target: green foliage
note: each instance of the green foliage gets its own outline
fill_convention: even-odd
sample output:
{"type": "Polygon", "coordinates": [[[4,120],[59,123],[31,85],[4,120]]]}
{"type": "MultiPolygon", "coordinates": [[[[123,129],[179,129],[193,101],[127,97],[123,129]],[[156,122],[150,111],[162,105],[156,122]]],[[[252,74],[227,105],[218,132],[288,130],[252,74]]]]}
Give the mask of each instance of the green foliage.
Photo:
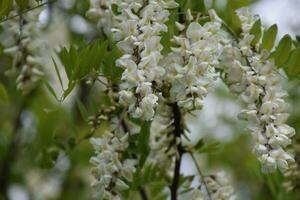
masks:
{"type": "Polygon", "coordinates": [[[150,127],[151,123],[149,122],[144,122],[141,127],[141,130],[138,137],[138,141],[137,145],[138,151],[141,155],[139,162],[139,164],[141,167],[143,166],[150,151],[149,143],[150,131],[150,127]]]}
{"type": "MultiPolygon", "coordinates": [[[[70,48],[62,48],[52,60],[57,80],[63,91],[62,96],[58,95],[49,82],[44,81],[46,89],[59,101],[65,100],[77,85],[78,92],[73,101],[66,102],[65,105],[53,103],[41,88],[36,89],[24,103],[20,95],[15,89],[15,82],[10,81],[4,76],[0,72],[0,106],[1,110],[0,121],[0,161],[7,150],[14,131],[26,136],[25,129],[21,124],[16,130],[14,126],[19,122],[14,110],[22,109],[21,116],[28,112],[33,115],[33,120],[36,124],[30,124],[33,128],[32,139],[23,144],[21,151],[16,153],[17,157],[12,163],[12,176],[17,177],[9,181],[13,184],[25,184],[24,175],[29,170],[43,169],[44,174],[55,172],[57,164],[60,159],[59,153],[65,152],[63,158],[67,158],[71,165],[66,171],[62,180],[61,193],[56,199],[90,199],[91,195],[90,186],[86,181],[86,173],[91,167],[87,160],[92,154],[91,146],[88,141],[89,137],[101,135],[107,128],[107,124],[103,123],[95,133],[91,133],[85,122],[91,113],[96,114],[101,106],[106,107],[112,104],[109,96],[94,85],[95,82],[85,88],[81,84],[88,79],[94,81],[99,75],[105,77],[108,85],[118,85],[123,70],[116,66],[115,62],[122,54],[118,49],[115,44],[110,41],[102,39],[86,43],[86,38],[91,38],[91,35],[78,35],[70,31],[71,44],[70,48]],[[64,77],[59,69],[61,63],[68,82],[65,86],[64,77]],[[80,191],[80,195],[74,195],[74,191],[80,191]]],[[[244,136],[234,138],[227,144],[220,146],[219,142],[199,140],[193,147],[193,153],[202,154],[205,161],[207,155],[207,170],[223,167],[232,171],[233,177],[237,179],[236,184],[240,186],[254,199],[295,199],[299,197],[290,198],[291,194],[285,194],[280,187],[283,179],[277,174],[269,178],[261,174],[256,159],[248,148],[249,138],[244,136]]],[[[134,195],[127,194],[128,199],[139,199],[139,191],[142,186],[148,194],[149,199],[158,200],[168,200],[167,188],[172,180],[168,175],[163,173],[158,166],[146,162],[149,156],[150,149],[149,145],[150,129],[151,124],[140,120],[126,119],[141,127],[140,134],[129,135],[129,151],[123,156],[130,158],[136,156],[139,160],[139,167],[130,186],[130,192],[134,195]]],[[[300,69],[300,38],[291,39],[290,35],[285,35],[274,49],[271,55],[277,66],[285,70],[291,79],[299,78],[300,69]]],[[[189,7],[193,13],[201,11],[205,16],[207,10],[204,0],[176,0],[180,5],[179,9],[172,10],[167,24],[168,32],[162,33],[163,55],[167,54],[170,50],[171,44],[170,39],[178,32],[174,24],[189,7]]],[[[212,0],[212,4],[238,37],[241,28],[241,24],[234,11],[237,8],[248,5],[253,0],[228,0],[223,8],[216,6],[218,0],[212,0]]],[[[257,20],[250,31],[255,37],[252,42],[253,46],[262,41],[261,49],[272,50],[274,45],[277,32],[277,28],[274,24],[263,35],[261,21],[257,20]]],[[[76,0],[70,9],[62,10],[67,18],[77,15],[85,16],[89,0],[76,0]]],[[[9,14],[12,8],[12,0],[0,0],[0,18],[9,14]]],[[[190,182],[195,176],[180,176],[180,183],[181,187],[186,182],[190,182]]],[[[28,0],[16,0],[19,9],[25,9],[28,5],[28,0]]],[[[0,59],[0,66],[12,65],[8,61],[0,59]]],[[[236,135],[241,131],[236,128],[236,123],[231,123],[236,135]]],[[[117,5],[113,5],[113,12],[118,15],[117,5]]],[[[298,125],[298,116],[293,118],[293,123],[298,125]]],[[[292,95],[297,95],[298,87],[292,95]]],[[[189,192],[188,188],[180,193],[189,192]]],[[[299,96],[291,101],[298,101],[299,96]]],[[[0,57],[2,51],[0,46],[0,57]]]]}
{"type": "Polygon", "coordinates": [[[3,103],[7,104],[9,101],[9,97],[5,86],[0,82],[0,102],[3,103]]]}
{"type": "Polygon", "coordinates": [[[188,8],[192,10],[191,11],[199,12],[204,13],[206,10],[206,8],[204,0],[186,0],[182,1],[178,1],[178,3],[182,6],[180,7],[185,8],[182,10],[187,10],[188,8]]]}
{"type": "Polygon", "coordinates": [[[215,142],[205,143],[203,139],[201,139],[195,144],[197,145],[195,145],[193,150],[199,153],[214,153],[220,149],[220,144],[219,142],[215,142]]]}
{"type": "Polygon", "coordinates": [[[178,33],[177,29],[175,25],[175,22],[178,21],[180,15],[176,14],[177,10],[172,10],[170,14],[168,22],[166,24],[168,27],[168,31],[163,33],[162,34],[161,44],[163,45],[164,49],[163,48],[163,53],[167,53],[170,52],[171,49],[170,48],[172,44],[171,39],[172,39],[174,35],[178,33]]]}
{"type": "Polygon", "coordinates": [[[42,149],[42,150],[38,155],[36,159],[37,164],[41,167],[44,168],[48,169],[53,168],[55,164],[59,154],[59,149],[55,147],[51,147],[48,149],[42,149]]]}
{"type": "Polygon", "coordinates": [[[85,122],[86,120],[87,119],[89,115],[87,110],[85,106],[79,98],[76,99],[77,106],[81,115],[82,118],[85,122]]]}
{"type": "Polygon", "coordinates": [[[241,32],[241,22],[235,11],[235,7],[234,9],[231,4],[227,4],[226,8],[225,17],[225,21],[232,29],[237,35],[241,32]]]}
{"type": "Polygon", "coordinates": [[[26,8],[29,2],[29,0],[15,0],[16,3],[20,9],[22,9],[26,8]]]}
{"type": "Polygon", "coordinates": [[[285,70],[287,73],[289,77],[294,78],[298,76],[300,71],[300,46],[292,50],[292,51],[287,62],[284,66],[285,70]]]}
{"type": "Polygon", "coordinates": [[[101,66],[101,71],[109,81],[110,82],[115,84],[116,83],[120,82],[121,75],[123,71],[121,68],[116,66],[116,60],[122,55],[121,53],[115,45],[108,53],[107,51],[107,56],[104,60],[101,66]]]}
{"type": "Polygon", "coordinates": [[[250,31],[250,34],[255,36],[254,37],[254,38],[251,44],[253,45],[257,44],[260,40],[262,35],[262,26],[261,21],[259,18],[254,24],[250,31]]]}
{"type": "Polygon", "coordinates": [[[165,189],[166,183],[166,182],[161,178],[165,176],[157,165],[152,164],[148,164],[144,166],[142,170],[137,172],[134,177],[134,179],[132,182],[131,189],[134,190],[138,190],[142,188],[143,187],[146,191],[148,195],[148,197],[151,197],[151,199],[158,200],[166,200],[168,196],[168,195],[165,189]]]}
{"type": "MultiPolygon", "coordinates": [[[[53,58],[54,67],[61,87],[64,92],[60,100],[64,100],[72,91],[78,82],[82,81],[90,76],[96,76],[102,73],[110,80],[114,82],[118,81],[122,72],[123,71],[115,66],[115,61],[120,55],[120,53],[115,46],[111,51],[108,51],[108,41],[97,40],[91,43],[87,44],[80,48],[76,48],[75,46],[72,46],[68,49],[64,47],[58,52],[58,56],[63,66],[68,79],[68,85],[65,90],[62,79],[56,62],[53,58]]],[[[46,84],[46,86],[52,95],[57,98],[55,93],[53,89],[50,84],[46,84]]]]}
{"type": "Polygon", "coordinates": [[[292,40],[290,36],[289,35],[285,35],[280,41],[277,47],[276,48],[274,56],[275,58],[275,63],[278,67],[282,67],[284,63],[288,60],[292,46],[292,40]]]}
{"type": "Polygon", "coordinates": [[[1,0],[0,5],[0,19],[3,18],[3,17],[8,15],[11,10],[13,5],[13,1],[11,0],[1,0]]]}
{"type": "Polygon", "coordinates": [[[267,49],[265,50],[271,51],[274,45],[275,40],[277,35],[278,29],[277,25],[275,24],[270,27],[270,28],[265,31],[263,36],[262,41],[260,48],[261,50],[263,49],[267,49]]]}

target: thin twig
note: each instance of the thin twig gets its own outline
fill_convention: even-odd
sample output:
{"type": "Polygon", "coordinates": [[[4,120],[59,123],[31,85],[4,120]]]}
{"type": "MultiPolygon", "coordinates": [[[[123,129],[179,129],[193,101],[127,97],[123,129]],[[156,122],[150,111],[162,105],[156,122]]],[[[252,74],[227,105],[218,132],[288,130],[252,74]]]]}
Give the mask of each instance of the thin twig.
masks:
{"type": "Polygon", "coordinates": [[[46,2],[45,2],[31,8],[26,9],[19,12],[19,14],[8,17],[3,18],[5,19],[0,20],[0,24],[6,21],[13,19],[22,15],[28,12],[41,7],[48,4],[54,3],[54,2],[58,0],[50,0],[46,2]]]}
{"type": "Polygon", "coordinates": [[[175,129],[174,132],[175,138],[174,142],[177,147],[178,156],[176,158],[172,183],[170,187],[171,193],[171,200],[177,200],[177,195],[180,179],[180,172],[182,157],[185,151],[180,141],[178,145],[177,142],[178,140],[181,141],[181,136],[184,132],[182,126],[182,118],[180,110],[176,102],[175,104],[172,104],[172,108],[174,120],[174,125],[175,129]]]}
{"type": "Polygon", "coordinates": [[[205,187],[209,200],[212,200],[212,198],[207,185],[204,179],[204,176],[196,159],[193,153],[191,152],[189,152],[192,158],[198,172],[201,178],[201,180],[205,187]]]}
{"type": "Polygon", "coordinates": [[[143,187],[139,187],[139,192],[142,199],[143,200],[148,200],[148,197],[146,191],[143,187]]]}

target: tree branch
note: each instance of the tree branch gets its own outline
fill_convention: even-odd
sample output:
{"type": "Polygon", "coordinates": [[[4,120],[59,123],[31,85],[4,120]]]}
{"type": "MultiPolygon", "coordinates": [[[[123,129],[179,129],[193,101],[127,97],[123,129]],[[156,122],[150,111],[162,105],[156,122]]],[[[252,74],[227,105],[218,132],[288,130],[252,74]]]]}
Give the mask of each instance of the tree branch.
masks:
{"type": "Polygon", "coordinates": [[[171,193],[171,200],[177,200],[177,193],[179,185],[180,177],[180,170],[181,166],[182,156],[184,153],[185,152],[183,147],[181,143],[181,136],[183,133],[182,122],[182,118],[180,110],[176,102],[173,104],[172,105],[172,109],[174,120],[174,125],[175,129],[174,131],[175,137],[175,141],[174,141],[177,146],[178,157],[176,157],[175,165],[174,170],[174,175],[172,183],[170,187],[171,193]],[[178,145],[177,143],[178,139],[180,141],[178,145]]]}
{"type": "Polygon", "coordinates": [[[207,185],[204,179],[204,176],[196,159],[193,153],[191,152],[189,152],[192,158],[198,172],[201,178],[201,180],[205,187],[208,197],[209,200],[212,200],[212,198],[207,185]]]}
{"type": "Polygon", "coordinates": [[[147,194],[145,188],[141,187],[139,187],[139,192],[142,199],[143,200],[148,200],[147,194]]]}

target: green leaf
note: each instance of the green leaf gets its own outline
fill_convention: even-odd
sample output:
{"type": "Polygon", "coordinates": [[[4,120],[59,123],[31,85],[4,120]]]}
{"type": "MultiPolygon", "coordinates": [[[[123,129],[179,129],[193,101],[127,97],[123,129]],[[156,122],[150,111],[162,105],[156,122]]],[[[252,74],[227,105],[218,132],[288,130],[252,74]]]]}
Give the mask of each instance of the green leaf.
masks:
{"type": "Polygon", "coordinates": [[[83,103],[81,102],[79,98],[76,99],[77,106],[79,110],[81,116],[83,120],[86,120],[89,115],[87,110],[83,103]]]}
{"type": "Polygon", "coordinates": [[[49,156],[52,161],[56,161],[58,157],[59,153],[59,149],[56,147],[51,147],[47,150],[49,151],[47,151],[49,156]]]}
{"type": "Polygon", "coordinates": [[[116,59],[120,57],[122,55],[120,51],[116,48],[118,47],[114,47],[108,54],[106,58],[103,62],[102,71],[104,75],[105,75],[107,79],[115,83],[120,81],[121,75],[123,70],[119,67],[118,68],[115,64],[116,59]]]}
{"type": "Polygon", "coordinates": [[[68,141],[67,139],[69,149],[73,149],[76,145],[76,138],[74,137],[70,137],[69,139],[68,137],[68,141]]]}
{"type": "Polygon", "coordinates": [[[265,31],[263,36],[262,43],[260,47],[261,51],[263,49],[269,50],[267,51],[271,51],[274,45],[274,44],[278,30],[278,28],[276,24],[275,24],[273,25],[269,28],[269,29],[265,31]]]}
{"type": "Polygon", "coordinates": [[[52,60],[54,64],[55,70],[59,80],[62,90],[64,90],[62,79],[57,65],[53,57],[52,56],[52,60]]]}
{"type": "Polygon", "coordinates": [[[197,150],[201,149],[205,144],[204,140],[202,139],[201,139],[194,145],[194,149],[197,150]]]}
{"type": "Polygon", "coordinates": [[[280,67],[288,60],[292,46],[292,41],[291,37],[287,34],[281,39],[275,51],[274,57],[275,61],[275,64],[279,67],[280,67]]]}
{"type": "Polygon", "coordinates": [[[120,13],[118,10],[118,5],[114,4],[112,4],[111,7],[111,9],[114,15],[119,15],[120,13]]]}
{"type": "Polygon", "coordinates": [[[90,72],[91,66],[88,62],[89,62],[90,49],[89,46],[87,46],[78,51],[78,54],[76,58],[74,68],[74,72],[72,75],[72,80],[77,80],[82,78],[90,72]]]}
{"type": "Polygon", "coordinates": [[[59,154],[59,149],[55,147],[51,147],[47,149],[45,148],[44,147],[38,155],[36,159],[37,164],[42,168],[49,169],[53,167],[54,167],[55,164],[59,154]]]}
{"type": "Polygon", "coordinates": [[[63,100],[71,93],[75,86],[76,85],[75,82],[71,81],[70,81],[68,85],[68,87],[66,91],[65,89],[63,96],[63,100]]]}
{"type": "Polygon", "coordinates": [[[292,78],[296,77],[299,74],[300,70],[300,46],[299,46],[291,52],[290,56],[287,62],[284,66],[285,69],[289,77],[292,78]]]}
{"type": "Polygon", "coordinates": [[[58,98],[52,86],[46,81],[44,81],[46,87],[50,93],[50,95],[51,93],[53,97],[57,100],[58,100],[58,98]]]}
{"type": "Polygon", "coordinates": [[[7,16],[11,10],[13,5],[13,1],[11,0],[1,0],[0,3],[0,18],[4,17],[2,16],[7,16]]]}
{"type": "Polygon", "coordinates": [[[9,97],[5,87],[1,82],[0,85],[0,102],[7,104],[9,101],[9,97]]]}
{"type": "Polygon", "coordinates": [[[97,71],[100,69],[101,64],[104,60],[107,55],[108,42],[107,40],[105,41],[99,41],[95,42],[95,43],[92,47],[91,54],[91,58],[90,63],[93,68],[97,71]],[[102,56],[99,56],[100,55],[102,56]]]}
{"type": "Polygon", "coordinates": [[[254,45],[258,43],[261,38],[262,32],[262,26],[261,21],[259,18],[254,24],[251,29],[250,32],[251,35],[254,35],[254,38],[251,44],[254,45]]]}
{"type": "MultiPolygon", "coordinates": [[[[4,49],[1,43],[0,44],[0,57],[1,57],[3,53],[3,49],[4,49]]],[[[0,32],[1,34],[1,30],[0,32]]]]}
{"type": "Polygon", "coordinates": [[[224,20],[228,26],[232,29],[235,34],[235,35],[239,35],[239,34],[241,31],[241,22],[235,10],[235,9],[232,4],[227,4],[226,7],[224,14],[224,20]]]}
{"type": "Polygon", "coordinates": [[[26,8],[29,2],[29,0],[15,0],[19,8],[22,9],[26,8]]]}
{"type": "Polygon", "coordinates": [[[218,150],[219,149],[219,145],[220,143],[218,142],[214,142],[209,144],[203,146],[203,147],[198,150],[199,153],[212,153],[218,150]]]}
{"type": "Polygon", "coordinates": [[[75,65],[74,61],[77,57],[77,49],[76,51],[75,47],[71,46],[69,51],[64,47],[58,54],[59,57],[64,67],[66,73],[69,80],[71,80],[74,66],[75,65]]]}
{"type": "Polygon", "coordinates": [[[140,162],[139,163],[141,167],[143,166],[150,151],[149,143],[150,131],[150,127],[151,123],[149,122],[144,122],[142,126],[141,127],[140,134],[139,132],[137,147],[139,151],[141,154],[140,162]]]}
{"type": "Polygon", "coordinates": [[[298,35],[296,35],[296,40],[299,44],[300,42],[300,36],[298,35]]]}
{"type": "Polygon", "coordinates": [[[191,9],[195,10],[193,11],[201,12],[205,12],[206,10],[206,8],[204,0],[193,0],[192,3],[191,9]]]}
{"type": "Polygon", "coordinates": [[[170,52],[172,44],[171,40],[174,36],[178,34],[178,31],[175,25],[175,22],[179,20],[178,16],[177,11],[171,10],[170,12],[169,19],[166,23],[166,24],[168,27],[168,31],[161,34],[161,43],[163,46],[163,53],[167,53],[170,52]]]}

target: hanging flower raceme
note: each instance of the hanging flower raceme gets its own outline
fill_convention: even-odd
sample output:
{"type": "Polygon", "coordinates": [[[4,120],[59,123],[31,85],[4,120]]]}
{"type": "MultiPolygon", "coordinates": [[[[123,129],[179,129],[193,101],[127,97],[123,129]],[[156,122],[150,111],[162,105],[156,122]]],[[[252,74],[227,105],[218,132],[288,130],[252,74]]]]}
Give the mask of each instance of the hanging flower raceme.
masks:
{"type": "Polygon", "coordinates": [[[225,82],[228,84],[231,91],[240,95],[242,101],[245,103],[246,107],[241,113],[239,117],[248,121],[248,129],[254,137],[256,143],[254,148],[259,160],[262,164],[262,168],[263,172],[274,172],[277,168],[284,172],[288,167],[290,162],[294,162],[293,157],[283,149],[291,143],[291,137],[295,134],[295,130],[286,124],[288,116],[288,105],[284,99],[288,94],[281,89],[280,76],[276,71],[276,67],[273,61],[268,59],[269,53],[265,50],[260,51],[251,45],[251,42],[255,37],[249,33],[257,17],[252,16],[247,9],[240,9],[237,13],[242,23],[242,38],[237,42],[230,42],[225,45],[223,53],[222,64],[222,68],[225,73],[225,82]]]}
{"type": "MultiPolygon", "coordinates": [[[[44,42],[40,39],[41,35],[41,26],[38,17],[41,10],[38,9],[31,12],[24,14],[17,18],[12,19],[5,22],[2,25],[4,29],[3,37],[6,37],[2,44],[4,47],[4,54],[12,56],[13,60],[12,69],[6,70],[6,74],[10,76],[17,76],[16,82],[17,84],[17,89],[22,91],[24,93],[28,93],[33,89],[44,74],[41,69],[43,61],[41,54],[44,46],[44,42]]],[[[31,1],[29,6],[35,6],[37,2],[31,1]]]]}
{"type": "Polygon", "coordinates": [[[121,199],[120,192],[129,188],[127,181],[131,181],[136,170],[135,166],[137,162],[133,159],[123,159],[123,154],[126,150],[128,146],[128,134],[119,133],[115,131],[116,132],[108,132],[107,130],[101,138],[91,138],[90,142],[91,142],[95,150],[95,156],[91,157],[90,162],[95,166],[92,169],[92,173],[95,179],[94,183],[92,185],[96,191],[96,196],[100,199],[106,200],[107,199],[121,199]]]}
{"type": "MultiPolygon", "coordinates": [[[[253,136],[256,142],[254,150],[262,164],[262,172],[273,172],[278,169],[284,172],[295,159],[284,150],[291,142],[291,138],[295,133],[294,129],[286,124],[288,116],[288,106],[285,100],[286,92],[282,90],[279,75],[275,71],[276,67],[267,50],[262,50],[252,44],[254,37],[250,32],[257,17],[252,15],[247,10],[242,9],[237,12],[242,23],[242,31],[241,38],[230,36],[229,32],[222,28],[224,22],[219,18],[213,10],[209,11],[210,21],[204,22],[193,16],[188,9],[185,23],[175,22],[180,34],[172,39],[174,46],[166,57],[162,57],[161,33],[167,31],[167,27],[164,23],[168,20],[169,13],[167,9],[178,6],[174,1],[152,0],[147,1],[117,0],[108,1],[113,26],[111,33],[123,55],[116,61],[116,65],[124,69],[119,87],[117,104],[128,111],[131,116],[142,121],[152,120],[149,143],[150,151],[147,155],[146,164],[154,164],[165,170],[166,177],[173,177],[180,164],[182,155],[189,152],[189,143],[183,139],[187,131],[184,122],[184,117],[187,112],[202,109],[203,101],[218,75],[221,75],[231,92],[239,95],[245,106],[238,117],[248,122],[247,128],[253,136]]],[[[126,190],[134,172],[136,160],[123,157],[128,145],[128,134],[131,130],[122,131],[112,128],[113,131],[107,133],[101,138],[91,140],[97,154],[90,160],[95,166],[93,173],[96,180],[95,185],[101,199],[119,199],[122,190],[126,190]],[[125,173],[122,172],[123,168],[130,170],[125,173]]],[[[194,190],[193,199],[206,199],[207,194],[214,200],[237,199],[232,189],[222,175],[218,175],[206,177],[203,181],[208,193],[204,194],[201,190],[194,190]]],[[[93,118],[93,125],[98,123],[97,118],[93,118]]],[[[175,182],[171,184],[171,190],[176,186],[175,182]]],[[[104,12],[99,8],[95,13],[104,12]]],[[[171,196],[177,195],[172,191],[171,196]]],[[[117,127],[121,124],[117,122],[117,127]]]]}
{"type": "Polygon", "coordinates": [[[158,96],[153,89],[154,85],[161,85],[161,80],[165,74],[165,70],[159,63],[162,58],[161,52],[163,48],[160,42],[160,34],[167,31],[167,27],[164,23],[168,20],[169,12],[167,9],[176,7],[178,5],[172,0],[163,1],[161,0],[151,0],[146,3],[142,0],[138,1],[124,1],[116,0],[112,3],[118,7],[118,13],[114,17],[114,24],[115,28],[112,29],[114,39],[120,42],[117,43],[119,49],[123,52],[123,56],[117,60],[117,65],[124,69],[122,76],[122,82],[120,94],[120,103],[127,107],[133,117],[148,120],[152,119],[154,115],[154,110],[157,104],[158,96]]]}
{"type": "MultiPolygon", "coordinates": [[[[172,51],[164,61],[165,68],[167,69],[166,81],[171,85],[170,93],[170,97],[173,102],[178,102],[178,105],[186,110],[193,110],[202,108],[203,102],[203,98],[207,95],[209,87],[210,87],[216,78],[215,67],[219,64],[218,59],[222,51],[222,47],[219,43],[219,31],[221,27],[220,21],[216,19],[214,11],[210,11],[210,16],[212,20],[202,25],[195,21],[189,24],[184,34],[174,37],[173,40],[178,47],[172,49],[172,51]]],[[[177,26],[180,27],[184,30],[183,25],[177,26]]],[[[192,21],[192,15],[188,18],[192,21]]]]}
{"type": "Polygon", "coordinates": [[[228,180],[224,173],[222,172],[221,172],[214,175],[211,175],[204,178],[204,182],[202,182],[199,188],[195,188],[192,192],[192,200],[203,200],[207,199],[206,196],[209,196],[211,200],[234,200],[238,199],[234,192],[234,188],[230,185],[228,180]],[[206,191],[205,193],[204,191],[204,187],[206,191]],[[208,192],[210,194],[204,194],[208,192]]]}
{"type": "Polygon", "coordinates": [[[97,28],[101,31],[107,35],[109,35],[111,32],[112,25],[113,21],[112,17],[111,0],[90,0],[90,6],[86,14],[86,15],[89,19],[97,22],[97,28]]]}

